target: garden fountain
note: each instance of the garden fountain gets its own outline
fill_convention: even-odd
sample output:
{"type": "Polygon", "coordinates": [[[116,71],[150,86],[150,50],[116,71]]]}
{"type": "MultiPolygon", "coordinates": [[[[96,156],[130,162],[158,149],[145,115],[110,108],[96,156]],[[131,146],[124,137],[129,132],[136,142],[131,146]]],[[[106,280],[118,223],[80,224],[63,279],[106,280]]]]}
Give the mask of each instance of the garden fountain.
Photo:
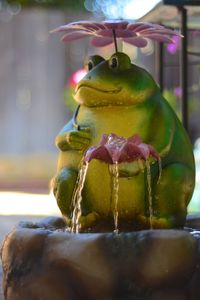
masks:
{"type": "Polygon", "coordinates": [[[87,66],[88,72],[75,89],[74,98],[79,104],[71,121],[61,130],[56,139],[56,144],[60,150],[57,173],[53,180],[53,191],[64,218],[49,218],[36,224],[22,223],[5,239],[2,252],[4,275],[4,292],[6,300],[41,299],[47,300],[82,299],[124,300],[129,299],[167,300],[192,299],[200,299],[200,290],[198,282],[200,277],[199,266],[199,232],[188,227],[193,219],[187,221],[187,226],[184,230],[188,205],[194,189],[195,169],[192,148],[187,134],[173,111],[162,96],[156,83],[148,72],[133,64],[125,53],[117,51],[117,37],[137,47],[144,47],[147,43],[147,38],[163,42],[170,42],[175,32],[158,25],[140,23],[130,24],[124,21],[118,22],[75,22],[55,29],[64,33],[63,41],[69,41],[87,36],[91,37],[92,44],[101,47],[114,42],[116,52],[107,60],[97,55],[90,57],[87,66]]]}
{"type": "Polygon", "coordinates": [[[142,172],[144,168],[142,160],[144,160],[146,169],[147,176],[147,180],[149,212],[149,219],[150,229],[153,229],[153,213],[151,189],[151,175],[149,158],[151,156],[158,160],[159,164],[159,174],[158,181],[160,180],[162,167],[161,164],[161,160],[157,152],[149,145],[143,143],[137,134],[127,139],[118,136],[114,134],[106,135],[104,134],[101,140],[100,145],[96,147],[94,146],[90,147],[84,155],[77,179],[73,197],[72,196],[73,210],[72,222],[71,229],[72,227],[72,232],[79,233],[79,228],[81,225],[80,221],[82,214],[81,204],[82,200],[82,190],[83,190],[89,164],[92,159],[97,159],[110,164],[111,173],[112,179],[111,192],[110,196],[113,215],[114,225],[115,229],[114,232],[118,233],[118,217],[119,213],[118,209],[119,187],[119,180],[120,176],[119,169],[119,163],[129,163],[129,168],[132,161],[136,161],[142,172]]]}

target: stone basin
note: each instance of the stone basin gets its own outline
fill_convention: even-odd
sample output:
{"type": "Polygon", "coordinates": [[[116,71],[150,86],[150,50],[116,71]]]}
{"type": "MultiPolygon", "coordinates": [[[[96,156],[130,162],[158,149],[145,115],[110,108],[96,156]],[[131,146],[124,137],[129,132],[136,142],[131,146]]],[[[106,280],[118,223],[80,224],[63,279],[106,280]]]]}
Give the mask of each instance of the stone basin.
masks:
{"type": "MultiPolygon", "coordinates": [[[[200,299],[200,272],[199,268],[200,248],[200,232],[187,228],[183,230],[147,230],[116,234],[112,233],[87,233],[73,234],[65,231],[63,219],[52,217],[37,223],[21,222],[5,239],[2,249],[2,257],[4,278],[3,283],[5,300],[79,300],[83,299],[100,300],[124,300],[128,299],[169,300],[195,300],[200,299]]],[[[199,223],[197,217],[188,219],[188,226],[199,223]]]]}

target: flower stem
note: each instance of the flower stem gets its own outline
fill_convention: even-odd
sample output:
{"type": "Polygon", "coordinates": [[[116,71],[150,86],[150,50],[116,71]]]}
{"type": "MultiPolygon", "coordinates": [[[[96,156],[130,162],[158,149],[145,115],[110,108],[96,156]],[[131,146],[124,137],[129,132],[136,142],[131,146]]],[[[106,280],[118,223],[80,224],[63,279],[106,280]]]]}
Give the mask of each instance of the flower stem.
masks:
{"type": "Polygon", "coordinates": [[[118,52],[117,41],[115,29],[112,29],[113,35],[114,44],[116,53],[118,52]]]}

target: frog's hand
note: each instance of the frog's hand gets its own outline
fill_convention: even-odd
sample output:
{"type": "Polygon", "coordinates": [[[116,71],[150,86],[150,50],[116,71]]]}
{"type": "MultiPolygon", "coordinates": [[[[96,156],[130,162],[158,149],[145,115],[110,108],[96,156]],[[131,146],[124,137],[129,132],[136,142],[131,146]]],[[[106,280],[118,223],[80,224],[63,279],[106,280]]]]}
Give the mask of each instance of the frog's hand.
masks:
{"type": "Polygon", "coordinates": [[[91,138],[91,136],[90,132],[88,128],[83,128],[80,130],[73,129],[71,130],[66,132],[62,132],[57,136],[56,140],[56,144],[57,146],[61,151],[76,150],[81,151],[79,150],[84,150],[89,146],[91,138]]]}
{"type": "Polygon", "coordinates": [[[170,151],[174,138],[176,128],[176,124],[178,120],[174,112],[167,102],[164,98],[159,98],[159,100],[156,106],[153,116],[151,124],[150,134],[148,138],[145,142],[153,146],[155,149],[159,154],[161,158],[164,158],[170,151]]]}

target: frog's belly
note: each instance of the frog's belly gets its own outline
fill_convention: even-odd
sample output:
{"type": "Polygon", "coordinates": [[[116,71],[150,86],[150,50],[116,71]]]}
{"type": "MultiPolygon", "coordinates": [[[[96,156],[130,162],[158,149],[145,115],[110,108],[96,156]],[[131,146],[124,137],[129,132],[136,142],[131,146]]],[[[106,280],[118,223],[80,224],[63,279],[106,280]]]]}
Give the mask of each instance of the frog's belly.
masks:
{"type": "MultiPolygon", "coordinates": [[[[91,142],[92,145],[97,145],[99,142],[103,134],[107,134],[114,133],[120,136],[123,136],[127,138],[135,134],[139,134],[144,141],[148,135],[148,129],[150,126],[151,114],[149,110],[148,114],[126,108],[113,108],[112,112],[105,109],[104,111],[99,110],[95,115],[95,122],[91,124],[92,134],[93,138],[91,142]]],[[[102,215],[112,215],[114,204],[112,198],[112,178],[108,168],[109,168],[108,164],[93,160],[89,166],[87,177],[86,188],[87,201],[92,212],[95,211],[102,215]]],[[[141,174],[128,178],[119,178],[119,190],[118,207],[119,217],[129,219],[127,218],[132,218],[137,214],[144,214],[145,208],[146,189],[145,186],[146,182],[144,174],[140,173],[141,174]]],[[[84,198],[83,200],[83,207],[84,205],[84,198]]]]}
{"type": "Polygon", "coordinates": [[[150,128],[153,115],[153,109],[148,106],[144,106],[138,107],[114,107],[92,108],[94,109],[85,107],[81,108],[80,115],[77,119],[78,124],[81,126],[90,128],[92,138],[91,145],[97,145],[99,142],[103,134],[107,134],[114,133],[120,136],[123,136],[127,138],[135,134],[139,134],[144,142],[148,137],[150,128]]]}
{"type": "MultiPolygon", "coordinates": [[[[84,196],[82,202],[83,211],[85,211],[85,214],[94,211],[103,216],[112,216],[115,205],[116,198],[115,200],[112,195],[114,190],[113,183],[113,179],[107,164],[96,160],[92,160],[89,165],[84,191],[84,196]]],[[[125,219],[132,219],[135,215],[140,214],[144,214],[145,208],[145,177],[143,173],[141,173],[133,177],[127,178],[119,178],[119,188],[117,206],[119,217],[125,219]]]]}

